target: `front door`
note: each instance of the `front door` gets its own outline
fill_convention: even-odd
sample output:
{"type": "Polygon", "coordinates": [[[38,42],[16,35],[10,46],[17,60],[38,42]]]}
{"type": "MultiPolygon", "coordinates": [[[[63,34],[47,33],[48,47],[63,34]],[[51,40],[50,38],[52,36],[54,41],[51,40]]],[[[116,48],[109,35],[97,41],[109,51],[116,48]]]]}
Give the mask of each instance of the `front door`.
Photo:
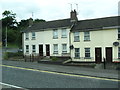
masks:
{"type": "Polygon", "coordinates": [[[39,45],[39,55],[42,56],[43,56],[43,45],[39,45]]]}
{"type": "Polygon", "coordinates": [[[46,56],[50,56],[50,46],[48,45],[46,45],[46,56]]]}
{"type": "Polygon", "coordinates": [[[112,47],[106,47],[106,62],[112,62],[112,47]]]}
{"type": "Polygon", "coordinates": [[[95,59],[96,63],[101,63],[102,61],[102,55],[101,48],[95,48],[95,59]]]}

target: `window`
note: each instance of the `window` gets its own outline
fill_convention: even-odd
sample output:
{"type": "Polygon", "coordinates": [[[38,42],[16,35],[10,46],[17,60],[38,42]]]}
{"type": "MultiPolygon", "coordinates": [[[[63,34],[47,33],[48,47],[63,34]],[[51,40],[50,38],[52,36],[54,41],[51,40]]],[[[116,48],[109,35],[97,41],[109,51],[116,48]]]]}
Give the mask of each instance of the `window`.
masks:
{"type": "Polygon", "coordinates": [[[88,31],[89,32],[84,32],[84,41],[90,41],[90,32],[88,31]]]}
{"type": "Polygon", "coordinates": [[[80,58],[80,49],[79,48],[75,48],[75,58],[80,58]]]}
{"type": "Polygon", "coordinates": [[[58,37],[58,30],[53,30],[53,39],[57,39],[58,37]]]}
{"type": "Polygon", "coordinates": [[[120,28],[118,28],[118,38],[120,41],[120,28]]]}
{"type": "Polygon", "coordinates": [[[35,45],[32,45],[32,51],[33,53],[36,52],[36,48],[35,45]]]}
{"type": "Polygon", "coordinates": [[[29,45],[26,45],[26,53],[29,53],[29,45]]]}
{"type": "Polygon", "coordinates": [[[74,40],[75,42],[79,41],[79,32],[74,32],[74,40]]]}
{"type": "Polygon", "coordinates": [[[62,29],[62,36],[60,37],[65,38],[67,37],[67,30],[66,29],[62,29]]]}
{"type": "Polygon", "coordinates": [[[34,40],[36,36],[34,31],[33,33],[32,31],[32,39],[34,40]]]}
{"type": "Polygon", "coordinates": [[[25,33],[25,39],[28,40],[29,40],[29,33],[25,33]]]}
{"type": "Polygon", "coordinates": [[[85,48],[85,58],[90,58],[90,48],[85,48]]]}
{"type": "Polygon", "coordinates": [[[120,47],[118,47],[118,57],[120,60],[120,47]]]}
{"type": "Polygon", "coordinates": [[[58,54],[58,44],[54,44],[53,46],[54,52],[52,53],[57,54],[58,54]]]}
{"type": "Polygon", "coordinates": [[[62,53],[67,53],[67,44],[62,44],[62,53]]]}

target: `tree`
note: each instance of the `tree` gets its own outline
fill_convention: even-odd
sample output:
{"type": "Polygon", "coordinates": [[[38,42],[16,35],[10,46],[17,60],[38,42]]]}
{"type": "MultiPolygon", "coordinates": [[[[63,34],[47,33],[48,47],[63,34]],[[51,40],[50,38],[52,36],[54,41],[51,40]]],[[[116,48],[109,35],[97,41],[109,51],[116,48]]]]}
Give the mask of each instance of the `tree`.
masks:
{"type": "Polygon", "coordinates": [[[15,28],[17,26],[16,15],[16,14],[11,11],[7,11],[7,10],[3,12],[2,15],[3,15],[2,22],[2,27],[5,28],[6,26],[10,28],[15,28]]]}

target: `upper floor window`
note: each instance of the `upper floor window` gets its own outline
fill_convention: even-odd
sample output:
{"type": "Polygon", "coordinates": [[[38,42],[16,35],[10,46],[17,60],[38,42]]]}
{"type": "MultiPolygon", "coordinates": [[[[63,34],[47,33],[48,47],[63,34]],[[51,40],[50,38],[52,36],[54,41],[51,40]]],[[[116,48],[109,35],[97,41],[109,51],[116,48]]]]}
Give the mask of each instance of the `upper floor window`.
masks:
{"type": "Polygon", "coordinates": [[[26,45],[26,53],[29,53],[29,45],[26,45]]]}
{"type": "Polygon", "coordinates": [[[28,40],[29,40],[29,33],[25,33],[25,39],[28,40]]]}
{"type": "Polygon", "coordinates": [[[84,41],[90,41],[90,32],[88,31],[86,32],[84,32],[84,41]]]}
{"type": "Polygon", "coordinates": [[[80,49],[79,48],[75,48],[75,58],[80,58],[80,49]]]}
{"type": "Polygon", "coordinates": [[[67,30],[66,29],[62,29],[62,36],[60,37],[65,38],[67,37],[67,30]]]}
{"type": "Polygon", "coordinates": [[[32,39],[35,39],[36,37],[36,36],[35,32],[32,32],[32,39]]]}
{"type": "Polygon", "coordinates": [[[118,28],[118,38],[120,41],[120,28],[118,28]]]}
{"type": "Polygon", "coordinates": [[[53,30],[53,39],[58,39],[58,30],[53,30]]]}
{"type": "Polygon", "coordinates": [[[120,60],[120,47],[118,47],[118,57],[120,60]]]}
{"type": "Polygon", "coordinates": [[[36,46],[34,45],[32,45],[32,52],[36,52],[36,46]]]}
{"type": "Polygon", "coordinates": [[[67,53],[67,44],[62,44],[62,53],[67,53]]]}
{"type": "Polygon", "coordinates": [[[90,58],[90,48],[85,48],[85,58],[90,58]]]}
{"type": "Polygon", "coordinates": [[[58,44],[53,44],[53,52],[54,54],[58,54],[58,44]]]}
{"type": "Polygon", "coordinates": [[[75,42],[80,41],[79,38],[79,32],[74,32],[74,40],[75,42]]]}

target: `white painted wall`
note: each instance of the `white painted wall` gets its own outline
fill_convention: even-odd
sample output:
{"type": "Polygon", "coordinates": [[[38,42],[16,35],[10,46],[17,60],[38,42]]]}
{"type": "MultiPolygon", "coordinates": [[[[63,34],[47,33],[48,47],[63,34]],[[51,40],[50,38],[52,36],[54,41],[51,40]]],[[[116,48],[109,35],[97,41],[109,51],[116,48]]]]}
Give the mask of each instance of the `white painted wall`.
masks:
{"type": "Polygon", "coordinates": [[[101,47],[102,49],[102,57],[103,57],[107,56],[105,54],[105,47],[112,47],[113,51],[113,61],[117,61],[118,59],[118,46],[115,47],[113,44],[113,42],[118,41],[117,38],[118,40],[118,30],[116,29],[107,29],[105,30],[100,30],[94,31],[90,31],[90,41],[84,41],[84,32],[80,32],[80,42],[74,42],[74,36],[72,32],[71,35],[71,43],[74,47],[75,48],[80,48],[80,55],[81,59],[74,59],[74,50],[75,49],[71,50],[71,56],[73,61],[87,61],[87,62],[91,61],[95,61],[95,47],[101,47]],[[85,51],[84,48],[86,47],[90,47],[91,51],[90,51],[92,59],[84,59],[85,55],[85,51]]]}
{"type": "MultiPolygon", "coordinates": [[[[36,52],[38,55],[39,51],[39,45],[42,44],[43,46],[44,57],[45,55],[46,57],[46,44],[49,44],[50,46],[50,56],[62,56],[62,44],[67,44],[67,52],[68,54],[70,50],[69,49],[69,36],[70,28],[65,29],[67,30],[67,38],[61,38],[62,34],[61,31],[62,33],[62,28],[59,28],[58,31],[58,39],[53,39],[53,30],[52,29],[36,32],[35,31],[36,35],[36,39],[34,40],[32,40],[32,35],[30,31],[29,34],[29,40],[25,40],[25,32],[24,35],[24,48],[25,50],[25,45],[29,45],[30,49],[29,55],[30,54],[32,53],[32,45],[36,45],[36,52]],[[54,55],[56,54],[53,54],[53,44],[58,44],[58,49],[59,47],[58,51],[58,54],[54,55]]],[[[24,53],[25,55],[25,51],[24,49],[24,53]]]]}

